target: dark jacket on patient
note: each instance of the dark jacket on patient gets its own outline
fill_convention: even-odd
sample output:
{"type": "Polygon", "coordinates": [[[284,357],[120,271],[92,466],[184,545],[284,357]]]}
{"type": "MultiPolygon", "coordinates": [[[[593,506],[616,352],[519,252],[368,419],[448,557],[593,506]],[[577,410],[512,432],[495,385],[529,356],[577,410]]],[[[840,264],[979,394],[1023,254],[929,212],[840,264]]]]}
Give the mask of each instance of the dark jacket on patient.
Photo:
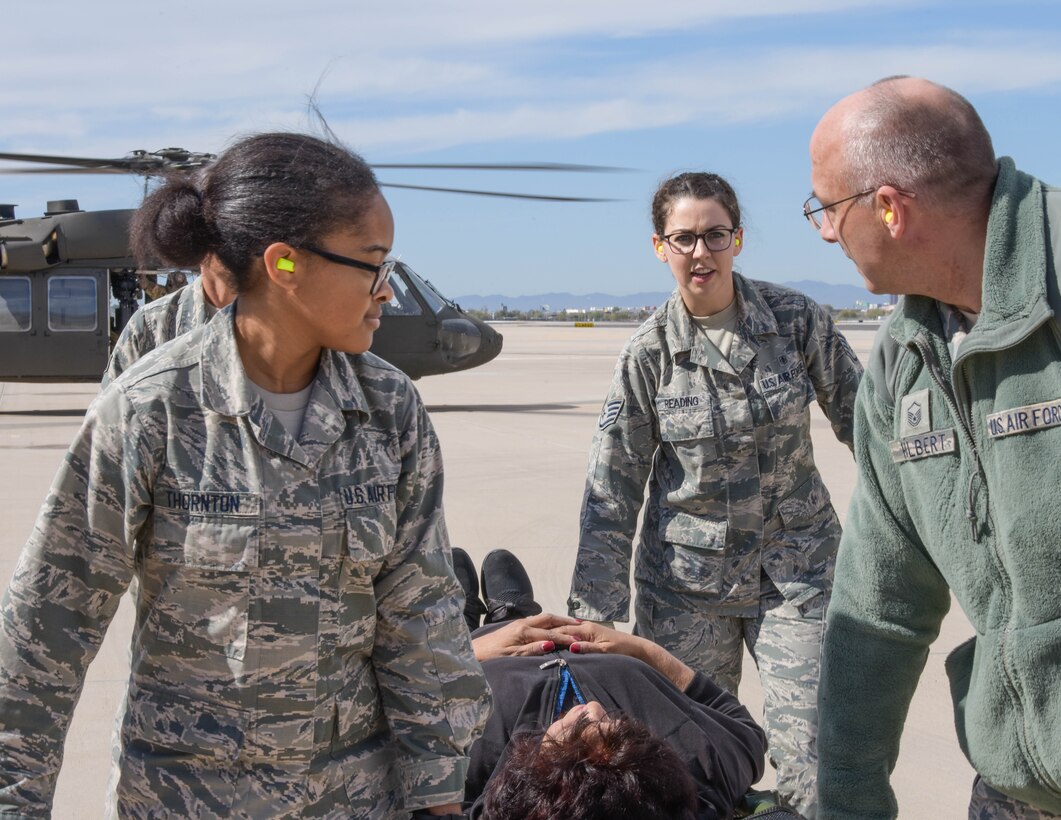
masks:
{"type": "Polygon", "coordinates": [[[765,735],[745,708],[732,696],[699,672],[683,694],[670,680],[645,663],[627,656],[602,654],[580,655],[564,651],[541,656],[492,659],[482,664],[493,693],[494,707],[481,738],[473,745],[464,801],[474,819],[481,816],[482,796],[488,782],[505,761],[505,747],[513,735],[522,731],[543,731],[554,721],[554,708],[560,689],[559,664],[542,670],[542,663],[562,657],[585,701],[598,701],[610,715],[623,713],[646,724],[654,734],[672,746],[687,765],[697,785],[699,803],[698,818],[729,818],[742,796],[764,771],[765,735]]]}

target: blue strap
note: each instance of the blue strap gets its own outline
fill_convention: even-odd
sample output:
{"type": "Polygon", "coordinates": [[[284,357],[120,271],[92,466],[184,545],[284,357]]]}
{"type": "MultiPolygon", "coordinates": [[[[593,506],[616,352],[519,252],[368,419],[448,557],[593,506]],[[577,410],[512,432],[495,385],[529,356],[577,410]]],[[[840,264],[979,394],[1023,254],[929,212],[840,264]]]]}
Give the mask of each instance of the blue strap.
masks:
{"type": "Polygon", "coordinates": [[[558,718],[561,714],[566,701],[572,694],[579,704],[585,704],[586,701],[573,678],[568,667],[565,665],[561,668],[560,675],[560,688],[555,705],[554,714],[554,720],[558,718]]]}

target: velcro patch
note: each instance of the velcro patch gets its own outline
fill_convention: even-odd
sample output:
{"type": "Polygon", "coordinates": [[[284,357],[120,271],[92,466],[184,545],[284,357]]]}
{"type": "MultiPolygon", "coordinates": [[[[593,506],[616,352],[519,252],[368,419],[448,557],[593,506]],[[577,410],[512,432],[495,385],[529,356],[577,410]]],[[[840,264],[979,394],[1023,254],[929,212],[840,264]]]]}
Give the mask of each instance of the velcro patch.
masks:
{"type": "Polygon", "coordinates": [[[1061,426],[1061,398],[1045,402],[1016,408],[988,415],[986,419],[988,436],[993,439],[1052,427],[1061,426]]]}
{"type": "Polygon", "coordinates": [[[956,448],[956,441],[954,428],[947,428],[904,437],[890,443],[892,457],[895,462],[900,463],[954,452],[956,448]]]}
{"type": "Polygon", "coordinates": [[[625,402],[623,399],[615,399],[605,403],[599,418],[599,429],[604,429],[616,422],[623,407],[625,402]]]}

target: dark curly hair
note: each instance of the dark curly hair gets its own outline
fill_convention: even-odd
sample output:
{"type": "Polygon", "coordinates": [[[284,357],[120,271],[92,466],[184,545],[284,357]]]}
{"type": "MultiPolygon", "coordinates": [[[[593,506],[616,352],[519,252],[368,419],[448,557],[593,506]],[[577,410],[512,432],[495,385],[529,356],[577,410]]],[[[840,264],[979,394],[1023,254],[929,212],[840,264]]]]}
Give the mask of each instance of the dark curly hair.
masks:
{"type": "Polygon", "coordinates": [[[675,202],[683,198],[702,199],[714,199],[725,209],[732,221],[732,227],[736,228],[741,226],[741,210],[736,193],[727,181],[719,175],[708,172],[685,172],[669,178],[660,184],[652,200],[651,215],[654,232],[660,236],[664,235],[667,219],[675,202]]]}
{"type": "Polygon", "coordinates": [[[298,246],[316,242],[340,226],[355,226],[380,189],[374,173],[360,156],[337,144],[308,135],[293,133],[266,133],[249,136],[232,145],[216,161],[195,175],[171,174],[146,199],[131,221],[130,232],[132,251],[142,266],[160,264],[193,268],[212,252],[234,279],[237,289],[244,292],[253,280],[255,260],[270,243],[282,241],[298,246]]]}
{"type": "Polygon", "coordinates": [[[588,716],[581,716],[560,741],[534,733],[517,734],[510,742],[502,769],[491,779],[484,796],[482,820],[693,820],[698,794],[692,776],[676,752],[664,741],[654,736],[643,723],[623,715],[603,726],[588,716]]]}

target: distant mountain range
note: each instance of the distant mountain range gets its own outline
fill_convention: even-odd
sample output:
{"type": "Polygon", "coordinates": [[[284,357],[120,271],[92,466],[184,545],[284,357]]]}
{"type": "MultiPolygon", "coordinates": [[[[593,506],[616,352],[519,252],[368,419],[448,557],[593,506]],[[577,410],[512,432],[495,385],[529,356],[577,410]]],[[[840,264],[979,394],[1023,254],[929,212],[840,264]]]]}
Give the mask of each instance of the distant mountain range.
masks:
{"type": "MultiPolygon", "coordinates": [[[[484,295],[473,294],[453,297],[463,308],[496,311],[505,308],[518,311],[541,310],[545,305],[549,311],[560,311],[568,309],[598,309],[610,307],[635,308],[660,305],[670,296],[669,292],[642,292],[625,295],[617,295],[598,292],[586,294],[559,292],[514,296],[496,294],[484,295]]],[[[875,296],[862,287],[854,285],[832,284],[816,281],[805,280],[781,284],[802,291],[820,304],[827,304],[839,309],[885,302],[887,297],[875,296]]]]}

